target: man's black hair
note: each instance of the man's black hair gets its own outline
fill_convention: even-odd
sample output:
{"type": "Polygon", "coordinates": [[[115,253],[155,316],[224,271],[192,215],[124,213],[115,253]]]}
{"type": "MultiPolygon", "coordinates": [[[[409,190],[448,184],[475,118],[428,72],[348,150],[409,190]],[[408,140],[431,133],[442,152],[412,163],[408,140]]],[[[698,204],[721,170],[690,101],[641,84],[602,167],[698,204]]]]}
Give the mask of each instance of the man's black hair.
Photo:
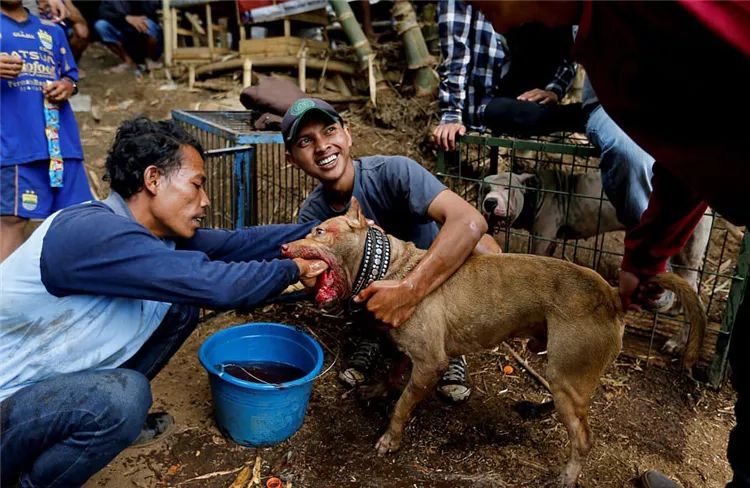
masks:
{"type": "Polygon", "coordinates": [[[140,191],[144,185],[144,170],[151,165],[156,166],[162,174],[167,176],[180,168],[182,161],[181,146],[186,145],[194,147],[203,158],[203,150],[199,141],[174,122],[169,120],[156,122],[141,116],[124,122],[118,129],[113,143],[106,160],[106,179],[110,182],[111,189],[126,199],[140,191]]]}

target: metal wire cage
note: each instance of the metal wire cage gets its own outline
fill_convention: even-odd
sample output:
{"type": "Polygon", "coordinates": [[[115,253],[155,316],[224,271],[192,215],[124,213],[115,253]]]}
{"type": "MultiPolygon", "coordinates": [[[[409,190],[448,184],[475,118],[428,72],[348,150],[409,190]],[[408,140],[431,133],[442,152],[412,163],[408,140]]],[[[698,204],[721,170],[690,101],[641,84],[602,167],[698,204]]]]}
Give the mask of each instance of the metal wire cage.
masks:
{"type": "MultiPolygon", "coordinates": [[[[575,134],[563,134],[558,136],[530,139],[468,135],[461,137],[456,152],[438,154],[437,174],[447,186],[481,210],[484,196],[489,190],[484,178],[503,172],[538,174],[542,170],[554,169],[568,174],[599,172],[598,150],[582,136],[575,134]]],[[[686,277],[692,277],[709,317],[709,325],[698,365],[698,371],[710,385],[719,385],[725,377],[729,339],[750,263],[750,233],[742,237],[735,228],[711,211],[707,213],[705,225],[710,225],[710,234],[697,266],[686,266],[673,261],[673,269],[686,277]]],[[[624,231],[600,233],[606,197],[602,192],[597,196],[577,194],[572,186],[561,185],[552,189],[538,188],[541,199],[546,194],[564,195],[570,202],[572,198],[593,199],[598,212],[595,225],[596,235],[587,239],[578,239],[563,232],[551,239],[516,228],[494,229],[496,238],[506,252],[531,253],[540,249],[539,241],[547,241],[554,250],[552,255],[595,269],[611,282],[615,281],[623,253],[624,231]]],[[[661,351],[662,345],[683,326],[686,320],[680,310],[666,314],[642,312],[628,314],[623,354],[646,362],[664,365],[675,359],[661,351]]],[[[508,186],[512,190],[526,190],[522,183],[515,184],[512,179],[508,186]]],[[[569,227],[568,205],[561,228],[569,227]]]]}
{"type": "Polygon", "coordinates": [[[207,193],[211,202],[206,221],[206,226],[220,228],[239,228],[252,225],[296,222],[298,209],[311,190],[316,186],[317,181],[286,161],[283,139],[279,132],[256,130],[253,125],[258,115],[255,111],[190,111],[174,110],[171,117],[200,141],[206,153],[207,193]]]}

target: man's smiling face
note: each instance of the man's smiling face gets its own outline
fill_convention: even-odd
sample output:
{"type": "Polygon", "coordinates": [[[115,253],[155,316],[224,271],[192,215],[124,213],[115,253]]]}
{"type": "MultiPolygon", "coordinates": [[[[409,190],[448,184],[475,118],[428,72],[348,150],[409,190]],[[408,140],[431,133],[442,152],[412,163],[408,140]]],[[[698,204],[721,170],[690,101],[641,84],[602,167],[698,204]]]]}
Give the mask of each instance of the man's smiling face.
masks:
{"type": "Polygon", "coordinates": [[[288,150],[287,159],[307,173],[321,181],[331,183],[341,178],[350,162],[350,152],[352,141],[349,129],[340,122],[331,122],[327,117],[310,115],[297,133],[297,137],[290,145],[288,150]]]}

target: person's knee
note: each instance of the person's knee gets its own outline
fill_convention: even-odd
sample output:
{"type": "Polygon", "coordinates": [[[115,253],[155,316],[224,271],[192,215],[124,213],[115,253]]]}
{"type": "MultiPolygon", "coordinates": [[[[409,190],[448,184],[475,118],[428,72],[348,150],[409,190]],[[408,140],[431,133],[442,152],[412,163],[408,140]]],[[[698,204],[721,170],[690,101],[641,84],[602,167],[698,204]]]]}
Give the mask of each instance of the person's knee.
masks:
{"type": "Polygon", "coordinates": [[[103,427],[111,431],[114,441],[126,448],[139,434],[152,402],[149,380],[143,375],[135,371],[126,369],[117,369],[103,373],[105,384],[103,389],[104,399],[107,406],[99,416],[98,421],[103,427]]]}
{"type": "Polygon", "coordinates": [[[114,27],[114,26],[107,21],[103,19],[98,19],[94,24],[94,28],[97,32],[102,41],[102,42],[111,44],[113,43],[117,43],[120,41],[120,37],[119,33],[114,27]]]}
{"type": "Polygon", "coordinates": [[[162,35],[162,30],[159,24],[151,19],[147,17],[146,22],[148,27],[146,34],[151,37],[157,39],[161,39],[162,35]]]}
{"type": "Polygon", "coordinates": [[[94,24],[94,28],[96,31],[100,36],[108,31],[110,27],[110,24],[106,21],[102,19],[97,19],[94,24]]]}

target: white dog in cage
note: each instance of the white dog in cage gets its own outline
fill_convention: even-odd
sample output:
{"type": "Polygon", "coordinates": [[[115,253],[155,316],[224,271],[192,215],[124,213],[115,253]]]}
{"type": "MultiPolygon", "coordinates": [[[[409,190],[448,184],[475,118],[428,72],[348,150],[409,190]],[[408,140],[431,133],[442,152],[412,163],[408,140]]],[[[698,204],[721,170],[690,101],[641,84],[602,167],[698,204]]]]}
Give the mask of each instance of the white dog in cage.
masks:
{"type": "MultiPolygon", "coordinates": [[[[624,225],[618,220],[615,209],[603,191],[600,172],[570,173],[555,169],[543,169],[535,174],[529,173],[518,174],[507,172],[488,176],[484,179],[481,209],[493,234],[507,231],[510,227],[528,230],[532,237],[531,253],[541,255],[553,255],[558,239],[586,239],[603,233],[625,229],[624,225]]],[[[696,291],[698,280],[710,234],[712,216],[706,215],[699,223],[690,239],[680,253],[673,260],[675,272],[685,278],[696,291]]],[[[686,325],[664,345],[664,351],[674,355],[683,351],[689,329],[686,325]]]]}

